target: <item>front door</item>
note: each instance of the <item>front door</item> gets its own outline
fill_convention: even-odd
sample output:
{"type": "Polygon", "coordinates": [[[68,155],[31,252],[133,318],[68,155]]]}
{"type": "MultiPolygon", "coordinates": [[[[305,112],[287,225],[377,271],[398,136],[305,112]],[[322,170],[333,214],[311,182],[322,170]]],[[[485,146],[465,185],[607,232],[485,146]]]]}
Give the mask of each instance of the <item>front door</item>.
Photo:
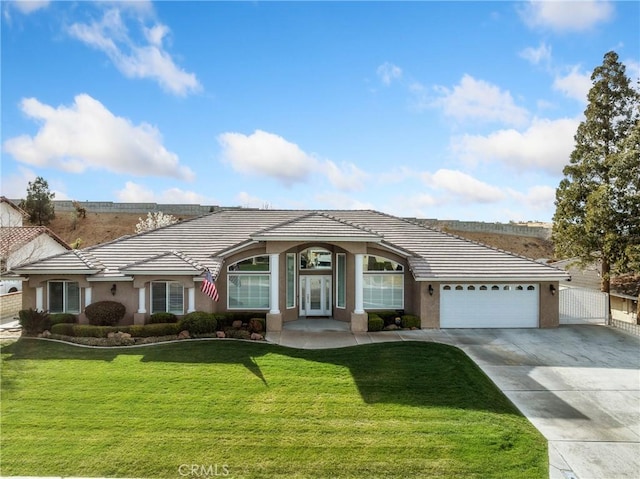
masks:
{"type": "Polygon", "coordinates": [[[300,316],[331,316],[332,309],[331,284],[331,276],[319,275],[300,275],[300,316]]]}

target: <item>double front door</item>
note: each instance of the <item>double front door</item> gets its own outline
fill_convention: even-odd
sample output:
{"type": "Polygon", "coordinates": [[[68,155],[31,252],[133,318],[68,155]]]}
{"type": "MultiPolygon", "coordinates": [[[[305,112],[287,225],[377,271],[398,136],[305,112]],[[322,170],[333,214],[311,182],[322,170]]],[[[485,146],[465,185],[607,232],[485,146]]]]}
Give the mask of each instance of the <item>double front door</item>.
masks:
{"type": "Polygon", "coordinates": [[[300,316],[331,316],[332,312],[331,275],[301,275],[299,289],[300,299],[299,303],[300,307],[300,316]]]}

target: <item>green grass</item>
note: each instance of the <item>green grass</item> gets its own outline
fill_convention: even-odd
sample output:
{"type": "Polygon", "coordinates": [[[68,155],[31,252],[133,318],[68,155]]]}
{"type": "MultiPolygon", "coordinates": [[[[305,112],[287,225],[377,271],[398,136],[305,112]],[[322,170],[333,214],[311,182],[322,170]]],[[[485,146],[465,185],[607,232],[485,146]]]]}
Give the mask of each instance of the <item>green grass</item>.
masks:
{"type": "Polygon", "coordinates": [[[99,350],[49,342],[25,339],[2,346],[1,475],[143,477],[147,478],[214,477],[288,478],[359,477],[404,478],[428,477],[457,478],[548,478],[547,442],[460,350],[445,345],[429,343],[390,343],[331,350],[294,350],[263,343],[223,341],[185,342],[134,348],[99,350]]]}

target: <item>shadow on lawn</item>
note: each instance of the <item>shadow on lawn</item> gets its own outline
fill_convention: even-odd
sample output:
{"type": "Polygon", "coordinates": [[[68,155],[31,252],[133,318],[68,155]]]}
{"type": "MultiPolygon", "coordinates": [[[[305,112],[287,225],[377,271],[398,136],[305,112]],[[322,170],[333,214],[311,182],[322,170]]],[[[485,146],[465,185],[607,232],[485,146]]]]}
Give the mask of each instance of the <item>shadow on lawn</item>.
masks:
{"type": "MultiPolygon", "coordinates": [[[[112,361],[123,355],[142,356],[141,362],[161,362],[242,365],[268,387],[271,374],[285,375],[288,370],[281,368],[276,372],[260,358],[270,355],[334,365],[348,368],[362,398],[368,404],[384,403],[409,405],[419,407],[443,407],[461,409],[482,410],[505,414],[520,414],[511,403],[473,362],[458,348],[443,344],[419,342],[383,343],[328,350],[300,350],[264,343],[213,340],[183,342],[141,347],[126,347],[115,349],[90,349],[65,344],[29,339],[22,339],[1,349],[4,361],[25,360],[55,360],[59,359],[103,361],[112,361]]],[[[313,379],[291,370],[291,381],[304,383],[313,379]]]]}

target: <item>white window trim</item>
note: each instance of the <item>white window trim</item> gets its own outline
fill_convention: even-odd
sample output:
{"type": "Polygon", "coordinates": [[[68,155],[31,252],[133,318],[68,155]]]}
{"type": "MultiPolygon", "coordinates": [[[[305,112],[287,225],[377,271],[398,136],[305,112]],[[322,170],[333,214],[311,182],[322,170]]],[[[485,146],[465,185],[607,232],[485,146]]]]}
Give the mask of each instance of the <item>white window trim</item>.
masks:
{"type": "Polygon", "coordinates": [[[336,274],[335,297],[335,307],[338,309],[346,309],[347,297],[346,284],[347,280],[346,271],[346,253],[336,253],[336,263],[335,270],[336,274]],[[344,288],[344,299],[343,297],[344,304],[341,306],[339,303],[339,290],[340,286],[344,288]],[[344,266],[344,278],[342,278],[342,284],[339,277],[340,269],[340,258],[342,258],[344,266]]]}
{"type": "Polygon", "coordinates": [[[297,262],[296,253],[287,253],[285,259],[285,283],[286,299],[285,297],[286,305],[286,309],[295,309],[297,306],[297,293],[296,289],[297,281],[297,262]],[[289,284],[290,274],[294,275],[293,276],[293,290],[290,294],[289,288],[289,284]],[[289,270],[289,259],[293,257],[293,270],[291,273],[289,270]],[[288,297],[291,293],[292,298],[288,297]]]}
{"type": "Polygon", "coordinates": [[[184,309],[185,305],[184,296],[184,286],[181,282],[166,280],[161,280],[157,281],[152,281],[150,287],[150,314],[165,312],[171,313],[177,315],[184,315],[184,309]],[[154,311],[153,294],[153,285],[161,283],[165,284],[165,307],[164,311],[154,311]],[[180,286],[182,290],[181,300],[181,312],[174,311],[170,311],[170,289],[169,285],[176,284],[180,286]]]}
{"type": "Polygon", "coordinates": [[[51,296],[50,283],[63,283],[63,310],[61,311],[52,312],[52,314],[63,313],[76,314],[80,314],[82,307],[82,294],[81,288],[78,281],[62,280],[51,280],[47,282],[47,310],[51,312],[51,296]],[[78,311],[72,311],[68,310],[68,303],[67,284],[72,283],[78,284],[78,311]]]}

